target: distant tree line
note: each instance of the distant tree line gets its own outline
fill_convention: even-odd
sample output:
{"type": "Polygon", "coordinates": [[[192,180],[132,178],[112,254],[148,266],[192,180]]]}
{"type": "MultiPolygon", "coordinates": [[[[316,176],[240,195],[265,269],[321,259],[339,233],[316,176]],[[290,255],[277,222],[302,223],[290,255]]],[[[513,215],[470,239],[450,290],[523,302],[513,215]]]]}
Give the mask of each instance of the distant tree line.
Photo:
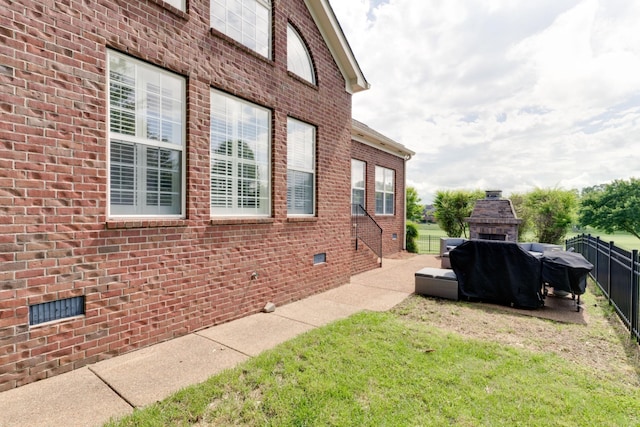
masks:
{"type": "MultiPolygon", "coordinates": [[[[527,193],[509,195],[517,217],[523,220],[519,229],[519,237],[532,232],[538,242],[559,244],[563,241],[570,226],[583,227],[589,226],[608,233],[620,231],[629,233],[640,239],[640,179],[632,178],[628,180],[616,180],[611,183],[585,188],[581,192],[577,190],[564,190],[556,188],[537,188],[527,193]]],[[[437,192],[433,205],[435,210],[434,216],[437,223],[450,237],[467,237],[468,224],[464,219],[471,216],[476,201],[484,197],[484,192],[480,190],[448,190],[437,192]]],[[[422,207],[416,191],[410,187],[414,194],[411,201],[420,208],[413,206],[410,213],[408,196],[407,218],[414,221],[420,221],[422,214],[422,207]]]]}

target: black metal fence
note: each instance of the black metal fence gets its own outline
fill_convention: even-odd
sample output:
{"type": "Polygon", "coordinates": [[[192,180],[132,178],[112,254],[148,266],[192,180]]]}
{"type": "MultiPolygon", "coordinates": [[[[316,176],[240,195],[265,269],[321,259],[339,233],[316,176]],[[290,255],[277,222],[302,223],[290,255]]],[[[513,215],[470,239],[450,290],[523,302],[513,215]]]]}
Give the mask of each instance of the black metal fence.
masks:
{"type": "Polygon", "coordinates": [[[615,246],[613,242],[604,242],[598,237],[582,234],[566,241],[567,250],[572,247],[594,265],[594,269],[590,274],[616,311],[621,320],[629,330],[633,338],[640,343],[639,315],[640,297],[640,260],[638,254],[638,250],[628,251],[615,246]]]}
{"type": "Polygon", "coordinates": [[[424,235],[419,235],[416,240],[418,248],[418,253],[423,254],[439,254],[440,248],[440,236],[424,235]]]}
{"type": "Polygon", "coordinates": [[[360,240],[367,245],[379,258],[380,262],[379,263],[382,267],[382,229],[377,223],[360,204],[352,204],[352,238],[354,238],[356,243],[356,250],[358,246],[360,240]]]}

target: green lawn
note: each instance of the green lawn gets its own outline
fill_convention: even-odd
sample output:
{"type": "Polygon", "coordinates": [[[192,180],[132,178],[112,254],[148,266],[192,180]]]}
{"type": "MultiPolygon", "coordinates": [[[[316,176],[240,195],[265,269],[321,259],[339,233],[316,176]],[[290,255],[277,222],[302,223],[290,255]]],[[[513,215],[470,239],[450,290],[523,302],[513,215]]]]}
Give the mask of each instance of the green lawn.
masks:
{"type": "Polygon", "coordinates": [[[591,228],[588,228],[580,232],[571,232],[567,234],[567,238],[573,237],[580,234],[590,234],[594,237],[599,237],[606,243],[613,241],[615,246],[630,251],[636,249],[640,249],[640,239],[628,233],[617,232],[612,234],[607,234],[591,228]]]}
{"type": "Polygon", "coordinates": [[[417,223],[418,232],[419,234],[417,242],[419,253],[424,254],[438,254],[440,246],[440,237],[446,237],[447,235],[437,224],[417,223]]]}
{"type": "Polygon", "coordinates": [[[580,365],[570,364],[555,354],[531,351],[445,332],[427,323],[404,317],[401,312],[363,312],[324,327],[313,330],[260,355],[199,385],[190,387],[164,400],[110,425],[115,426],[172,426],[179,425],[218,426],[486,426],[640,426],[640,391],[637,387],[609,378],[580,365]]]}

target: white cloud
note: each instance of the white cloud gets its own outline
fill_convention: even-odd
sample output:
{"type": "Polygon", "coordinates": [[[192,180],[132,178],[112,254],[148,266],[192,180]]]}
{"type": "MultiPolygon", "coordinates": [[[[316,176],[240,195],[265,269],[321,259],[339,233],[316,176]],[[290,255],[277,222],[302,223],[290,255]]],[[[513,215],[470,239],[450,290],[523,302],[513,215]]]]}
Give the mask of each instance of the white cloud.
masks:
{"type": "Polygon", "coordinates": [[[640,155],[635,152],[633,139],[640,129],[640,14],[640,2],[625,0],[541,0],[534,2],[514,2],[510,0],[450,0],[438,2],[419,0],[333,0],[332,5],[372,89],[354,96],[354,117],[415,151],[416,155],[408,164],[408,182],[417,188],[423,200],[430,201],[436,190],[457,188],[478,189],[498,188],[507,193],[528,191],[536,187],[580,188],[617,179],[640,175],[640,155]]]}

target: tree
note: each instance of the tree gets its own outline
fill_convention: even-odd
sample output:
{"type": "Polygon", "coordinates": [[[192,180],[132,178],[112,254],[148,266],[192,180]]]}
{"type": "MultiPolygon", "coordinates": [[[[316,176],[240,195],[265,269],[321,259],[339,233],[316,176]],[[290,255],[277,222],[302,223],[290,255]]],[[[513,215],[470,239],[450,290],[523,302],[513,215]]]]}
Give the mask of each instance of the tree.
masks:
{"type": "Polygon", "coordinates": [[[565,236],[568,228],[574,222],[575,212],[578,202],[577,192],[557,189],[537,189],[527,194],[524,206],[524,208],[529,211],[526,215],[530,215],[532,228],[537,240],[542,243],[548,243],[557,244],[561,243],[565,236]]]}
{"type": "Polygon", "coordinates": [[[436,221],[442,230],[446,232],[449,237],[459,237],[463,235],[467,237],[468,224],[465,221],[471,214],[477,200],[483,198],[484,194],[481,190],[472,191],[460,190],[454,191],[438,191],[434,200],[435,216],[436,221]]]}
{"type": "Polygon", "coordinates": [[[616,231],[622,231],[627,232],[640,239],[640,179],[632,178],[628,180],[616,180],[609,184],[600,185],[584,189],[579,212],[579,223],[584,226],[591,226],[609,233],[616,231]]]}
{"type": "Polygon", "coordinates": [[[417,191],[414,187],[408,186],[406,189],[406,219],[412,221],[417,222],[422,220],[423,211],[424,207],[420,203],[420,199],[418,195],[417,191]]]}
{"type": "Polygon", "coordinates": [[[527,194],[512,193],[509,197],[512,203],[517,218],[522,220],[522,221],[518,228],[518,241],[522,241],[523,236],[530,230],[532,229],[532,223],[531,214],[530,210],[525,207],[525,201],[527,197],[527,194]]]}

